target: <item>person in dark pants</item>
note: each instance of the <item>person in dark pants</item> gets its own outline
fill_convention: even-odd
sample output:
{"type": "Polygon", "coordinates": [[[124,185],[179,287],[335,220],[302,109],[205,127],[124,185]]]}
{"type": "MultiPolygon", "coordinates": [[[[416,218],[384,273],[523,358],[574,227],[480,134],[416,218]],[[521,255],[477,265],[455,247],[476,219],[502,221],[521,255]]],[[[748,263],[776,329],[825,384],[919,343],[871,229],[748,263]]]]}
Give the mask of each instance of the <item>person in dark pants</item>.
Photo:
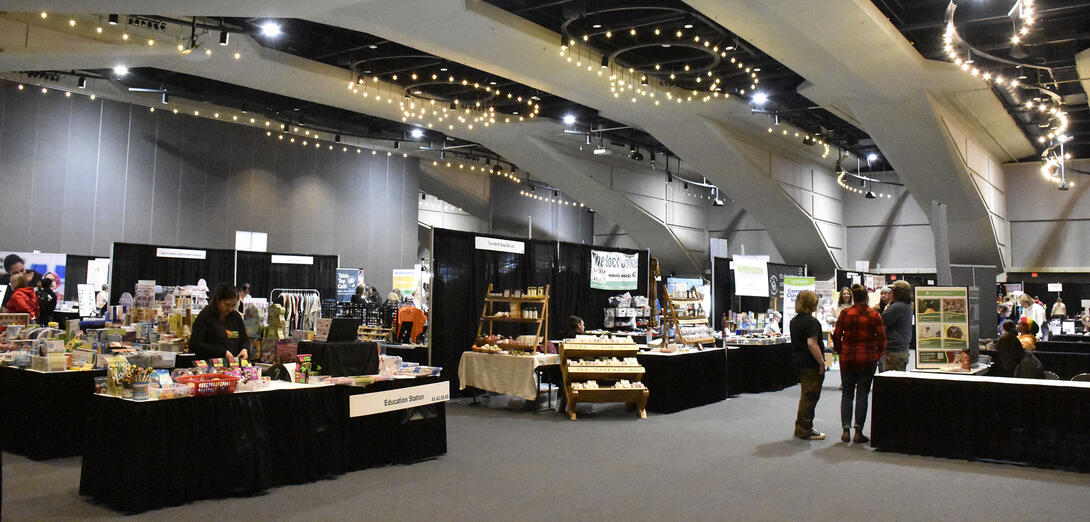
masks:
{"type": "Polygon", "coordinates": [[[912,305],[913,293],[910,285],[904,281],[896,281],[891,287],[891,295],[888,304],[881,313],[884,327],[887,335],[887,344],[886,351],[879,361],[879,371],[905,371],[908,363],[910,345],[912,341],[912,305]]]}
{"type": "Polygon", "coordinates": [[[817,310],[818,297],[815,292],[807,290],[799,293],[796,299],[795,310],[797,314],[789,323],[792,346],[792,358],[794,365],[800,376],[801,392],[794,429],[794,437],[807,440],[824,440],[826,435],[813,429],[814,413],[820,394],[825,375],[823,335],[820,322],[811,315],[817,310]]]}
{"type": "Polygon", "coordinates": [[[840,355],[842,386],[841,415],[843,432],[841,438],[842,442],[866,443],[870,441],[863,431],[869,405],[870,388],[879,358],[884,354],[886,346],[886,335],[881,316],[868,306],[868,293],[865,287],[854,284],[851,289],[854,302],[853,306],[842,311],[837,321],[833,334],[834,351],[840,355]],[[855,438],[850,439],[850,431],[853,426],[853,401],[855,438]]]}
{"type": "Polygon", "coordinates": [[[215,289],[211,301],[198,315],[193,324],[189,345],[189,349],[200,361],[215,358],[224,358],[228,353],[241,359],[246,358],[249,341],[243,319],[238,311],[239,295],[234,286],[229,284],[221,284],[215,289]]]}

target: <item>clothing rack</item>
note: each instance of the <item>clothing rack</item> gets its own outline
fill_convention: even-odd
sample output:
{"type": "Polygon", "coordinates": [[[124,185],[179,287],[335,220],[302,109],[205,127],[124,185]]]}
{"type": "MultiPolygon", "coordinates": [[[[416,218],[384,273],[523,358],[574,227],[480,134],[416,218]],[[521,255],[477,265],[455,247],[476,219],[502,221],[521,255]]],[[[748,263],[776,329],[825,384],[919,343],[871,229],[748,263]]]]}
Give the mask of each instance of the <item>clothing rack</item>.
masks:
{"type": "Polygon", "coordinates": [[[285,321],[291,331],[300,330],[313,330],[317,324],[317,319],[321,317],[321,293],[315,289],[302,289],[276,288],[269,293],[269,302],[283,305],[285,309],[285,321]]]}

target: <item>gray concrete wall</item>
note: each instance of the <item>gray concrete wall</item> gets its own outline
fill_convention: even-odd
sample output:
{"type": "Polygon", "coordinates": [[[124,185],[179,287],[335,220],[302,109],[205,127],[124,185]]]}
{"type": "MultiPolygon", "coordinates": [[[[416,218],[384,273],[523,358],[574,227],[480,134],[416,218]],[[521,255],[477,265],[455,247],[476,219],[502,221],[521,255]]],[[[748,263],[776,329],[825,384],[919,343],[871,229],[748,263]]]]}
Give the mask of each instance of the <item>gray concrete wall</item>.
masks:
{"type": "MultiPolygon", "coordinates": [[[[848,250],[847,268],[854,268],[856,261],[863,260],[869,261],[872,270],[933,271],[935,266],[934,241],[927,216],[913,197],[902,187],[881,184],[875,186],[875,190],[891,194],[892,198],[865,199],[862,195],[842,190],[848,250]]],[[[874,177],[896,181],[896,177],[890,174],[880,173],[874,177]]]]}
{"type": "Polygon", "coordinates": [[[11,83],[0,88],[0,183],[4,188],[4,204],[0,205],[0,249],[109,256],[111,243],[118,241],[212,248],[233,248],[235,230],[268,232],[268,251],[339,255],[343,266],[365,267],[369,279],[388,286],[391,268],[412,267],[417,255],[418,164],[411,158],[305,147],[269,138],[259,129],[161,110],[151,113],[147,108],[78,95],[68,98],[58,91],[18,90],[11,83]]]}
{"type": "MultiPolygon", "coordinates": [[[[1066,192],[1058,190],[1057,185],[1041,177],[1039,162],[1004,164],[1007,189],[1007,206],[1010,225],[1012,262],[1007,271],[1017,272],[1090,270],[1090,244],[1085,239],[1090,236],[1090,176],[1069,172],[1067,178],[1076,185],[1066,192]]],[[[1090,160],[1076,160],[1068,163],[1069,167],[1090,172],[1090,160]]]]}

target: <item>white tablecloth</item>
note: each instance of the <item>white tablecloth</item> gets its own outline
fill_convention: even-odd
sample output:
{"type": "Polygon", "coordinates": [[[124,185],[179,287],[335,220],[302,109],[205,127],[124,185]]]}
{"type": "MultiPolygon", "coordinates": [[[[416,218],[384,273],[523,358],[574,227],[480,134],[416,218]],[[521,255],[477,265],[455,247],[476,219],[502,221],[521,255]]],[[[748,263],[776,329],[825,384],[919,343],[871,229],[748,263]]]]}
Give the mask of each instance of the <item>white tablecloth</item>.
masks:
{"type": "Polygon", "coordinates": [[[463,353],[460,361],[458,373],[461,390],[469,386],[487,391],[519,397],[528,400],[534,400],[537,396],[537,386],[534,376],[535,367],[559,363],[559,354],[540,354],[532,356],[520,356],[491,354],[468,351],[463,353]]]}

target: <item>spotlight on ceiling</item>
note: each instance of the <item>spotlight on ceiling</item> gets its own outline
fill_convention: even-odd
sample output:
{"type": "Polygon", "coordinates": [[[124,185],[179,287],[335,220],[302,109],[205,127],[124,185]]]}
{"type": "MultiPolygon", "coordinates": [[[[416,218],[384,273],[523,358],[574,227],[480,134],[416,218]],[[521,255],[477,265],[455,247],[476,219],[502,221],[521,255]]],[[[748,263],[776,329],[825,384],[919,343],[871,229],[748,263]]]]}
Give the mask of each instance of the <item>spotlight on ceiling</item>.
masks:
{"type": "Polygon", "coordinates": [[[868,163],[872,162],[877,161],[878,157],[879,156],[875,153],[869,153],[866,158],[868,163]]]}
{"type": "Polygon", "coordinates": [[[124,65],[117,65],[113,67],[113,73],[119,77],[127,75],[129,71],[128,67],[124,65]]]}
{"type": "Polygon", "coordinates": [[[419,139],[423,137],[424,133],[421,129],[417,128],[415,128],[410,131],[410,136],[414,139],[419,139]]]}
{"type": "Polygon", "coordinates": [[[868,190],[865,194],[864,198],[869,199],[875,199],[878,197],[877,196],[872,190],[868,190]]]}
{"type": "Polygon", "coordinates": [[[281,26],[277,23],[270,21],[264,23],[260,26],[260,30],[262,35],[268,37],[278,37],[281,33],[281,26]]]}
{"type": "Polygon", "coordinates": [[[565,125],[573,125],[576,121],[576,117],[572,114],[567,114],[563,116],[562,120],[565,125]]]}
{"type": "Polygon", "coordinates": [[[161,100],[163,104],[168,104],[170,100],[169,94],[167,92],[163,92],[161,96],[161,100]]]}
{"type": "Polygon", "coordinates": [[[609,67],[609,56],[607,55],[602,57],[600,68],[603,69],[608,69],[609,67]]]}
{"type": "Polygon", "coordinates": [[[336,143],[341,143],[342,139],[341,135],[339,134],[335,134],[334,141],[336,143]]]}
{"type": "Polygon", "coordinates": [[[119,15],[117,14],[109,14],[108,17],[108,24],[111,25],[118,25],[119,21],[119,15]]]}
{"type": "Polygon", "coordinates": [[[394,142],[393,140],[393,148],[396,150],[400,148],[400,144],[399,141],[395,140],[394,142]]]}
{"type": "Polygon", "coordinates": [[[87,82],[87,81],[86,77],[79,77],[77,83],[77,87],[81,89],[86,88],[87,82]]]}
{"type": "Polygon", "coordinates": [[[712,202],[713,206],[719,207],[724,206],[724,202],[721,198],[715,197],[712,202]]]}
{"type": "Polygon", "coordinates": [[[227,46],[229,42],[229,37],[230,33],[226,31],[221,31],[219,35],[219,45],[223,46],[227,46]]]}
{"type": "Polygon", "coordinates": [[[593,155],[607,155],[611,154],[611,150],[601,144],[593,150],[593,155]]]}
{"type": "Polygon", "coordinates": [[[754,93],[750,101],[755,105],[759,106],[763,106],[768,100],[768,96],[766,93],[758,91],[759,92],[754,93]]]}

